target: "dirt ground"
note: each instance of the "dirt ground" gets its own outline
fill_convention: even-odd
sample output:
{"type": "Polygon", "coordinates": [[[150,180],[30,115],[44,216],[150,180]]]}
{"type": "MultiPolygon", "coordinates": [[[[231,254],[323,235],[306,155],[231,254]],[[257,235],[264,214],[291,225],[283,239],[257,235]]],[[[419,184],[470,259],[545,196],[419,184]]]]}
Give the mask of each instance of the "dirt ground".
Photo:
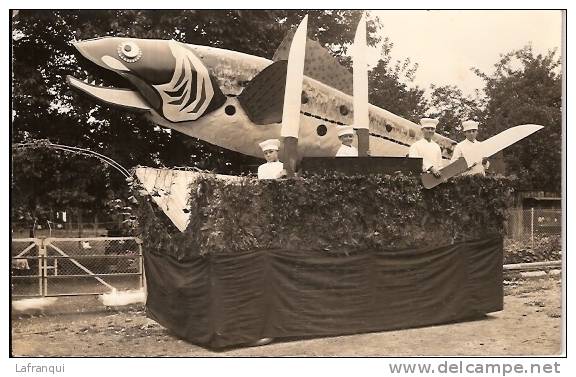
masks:
{"type": "Polygon", "coordinates": [[[12,355],[17,356],[181,356],[185,357],[206,356],[224,357],[231,356],[413,356],[436,355],[451,356],[472,355],[483,356],[506,355],[560,355],[562,351],[562,339],[561,278],[556,274],[529,278],[517,278],[508,276],[505,282],[505,299],[503,311],[490,314],[479,320],[420,328],[324,338],[303,339],[286,341],[279,339],[265,346],[240,348],[216,352],[179,340],[155,322],[146,318],[143,307],[133,307],[120,311],[104,310],[94,297],[60,298],[56,306],[37,316],[12,314],[12,355]]]}

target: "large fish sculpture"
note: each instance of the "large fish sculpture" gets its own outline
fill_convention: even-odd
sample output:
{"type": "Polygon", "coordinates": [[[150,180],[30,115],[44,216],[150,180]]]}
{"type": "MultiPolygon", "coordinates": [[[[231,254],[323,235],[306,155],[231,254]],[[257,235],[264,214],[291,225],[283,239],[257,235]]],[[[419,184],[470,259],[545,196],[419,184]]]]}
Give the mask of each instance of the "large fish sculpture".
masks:
{"type": "MultiPolygon", "coordinates": [[[[272,138],[280,138],[288,53],[293,33],[286,36],[272,60],[233,51],[203,46],[186,44],[172,40],[157,40],[107,37],[73,43],[82,56],[101,67],[122,77],[131,89],[105,87],[85,82],[71,76],[66,77],[70,85],[106,103],[145,112],[154,123],[225,148],[248,155],[262,157],[258,142],[272,138]]],[[[334,156],[341,144],[337,136],[336,125],[353,124],[352,74],[338,63],[318,42],[308,39],[306,45],[304,76],[302,88],[298,150],[298,158],[334,156]]],[[[376,106],[368,105],[369,115],[370,152],[372,156],[406,156],[410,145],[421,137],[420,128],[417,124],[376,106]]],[[[440,145],[444,159],[450,156],[455,142],[436,133],[434,140],[440,145]]]]}

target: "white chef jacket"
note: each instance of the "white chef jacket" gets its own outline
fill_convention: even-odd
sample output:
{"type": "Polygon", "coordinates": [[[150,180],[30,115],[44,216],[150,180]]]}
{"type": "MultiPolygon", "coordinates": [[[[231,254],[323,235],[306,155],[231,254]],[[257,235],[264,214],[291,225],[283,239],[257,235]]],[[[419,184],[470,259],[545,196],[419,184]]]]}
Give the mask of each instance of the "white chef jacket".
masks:
{"type": "Polygon", "coordinates": [[[275,179],[279,178],[283,175],[284,171],[283,163],[279,161],[274,162],[268,162],[259,166],[258,171],[258,179],[275,179]]]}
{"type": "Polygon", "coordinates": [[[353,146],[346,146],[343,143],[337,152],[336,157],[358,157],[358,149],[353,146]]]}
{"type": "Polygon", "coordinates": [[[463,157],[465,158],[469,166],[477,162],[477,164],[462,174],[465,175],[480,174],[485,175],[485,168],[488,168],[490,162],[487,162],[486,166],[482,166],[482,158],[484,157],[482,147],[482,143],[476,140],[474,142],[470,142],[467,138],[461,142],[457,144],[452,155],[451,162],[455,162],[458,158],[463,157]]]}
{"type": "Polygon", "coordinates": [[[427,171],[430,167],[434,166],[437,170],[442,168],[442,159],[441,150],[437,143],[432,140],[428,142],[424,137],[411,145],[409,151],[409,157],[422,158],[423,160],[423,171],[427,171]]]}

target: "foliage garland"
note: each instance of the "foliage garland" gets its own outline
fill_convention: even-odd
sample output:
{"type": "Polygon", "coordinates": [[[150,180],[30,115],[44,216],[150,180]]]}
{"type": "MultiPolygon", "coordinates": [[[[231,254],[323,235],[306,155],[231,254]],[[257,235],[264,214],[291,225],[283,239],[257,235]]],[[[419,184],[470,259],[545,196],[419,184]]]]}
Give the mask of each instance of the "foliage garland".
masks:
{"type": "Polygon", "coordinates": [[[460,241],[477,239],[505,232],[506,210],[511,200],[512,183],[509,179],[498,177],[466,176],[456,178],[431,190],[424,189],[417,177],[400,174],[394,175],[348,176],[335,173],[326,175],[315,175],[293,180],[260,180],[250,177],[242,177],[232,183],[221,180],[207,173],[191,185],[190,210],[191,221],[185,232],[179,232],[156,206],[148,201],[139,207],[139,224],[144,242],[152,252],[171,255],[180,260],[192,255],[242,252],[256,249],[287,248],[343,253],[372,249],[397,249],[445,245],[460,241]]]}

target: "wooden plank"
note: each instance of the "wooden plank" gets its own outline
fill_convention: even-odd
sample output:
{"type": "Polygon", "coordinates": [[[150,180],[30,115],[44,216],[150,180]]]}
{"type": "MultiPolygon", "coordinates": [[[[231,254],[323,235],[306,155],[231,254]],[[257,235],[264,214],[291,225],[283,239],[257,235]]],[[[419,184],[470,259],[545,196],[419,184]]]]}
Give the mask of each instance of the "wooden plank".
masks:
{"type": "Polygon", "coordinates": [[[309,173],[315,173],[319,174],[329,172],[337,172],[349,175],[362,174],[368,175],[373,174],[395,174],[399,172],[406,174],[418,174],[421,170],[422,162],[422,158],[394,157],[340,157],[336,158],[332,157],[309,157],[303,159],[301,163],[301,171],[309,173]]]}
{"type": "Polygon", "coordinates": [[[454,176],[462,173],[468,169],[468,165],[466,161],[462,156],[459,159],[443,168],[440,170],[441,176],[437,178],[431,173],[422,173],[421,179],[423,184],[425,188],[429,189],[434,187],[446,181],[450,178],[454,176]]]}
{"type": "Polygon", "coordinates": [[[298,145],[298,141],[300,130],[300,116],[302,92],[306,46],[307,22],[308,16],[306,15],[298,27],[291,44],[289,53],[282,118],[281,135],[284,139],[284,167],[287,173],[288,178],[294,177],[296,166],[298,145]]]}
{"type": "Polygon", "coordinates": [[[482,148],[484,157],[489,157],[511,145],[538,131],[543,128],[543,126],[531,124],[526,124],[512,127],[482,142],[482,148]]]}
{"type": "Polygon", "coordinates": [[[545,269],[562,268],[562,261],[548,261],[544,262],[533,262],[529,263],[507,264],[502,267],[506,271],[514,271],[521,270],[519,271],[536,270],[545,269]]]}
{"type": "Polygon", "coordinates": [[[363,157],[368,155],[369,145],[369,122],[368,99],[368,81],[367,60],[368,50],[366,44],[366,28],[365,13],[363,13],[356,31],[353,48],[353,84],[354,128],[357,129],[358,143],[358,152],[359,156],[363,157]]]}
{"type": "Polygon", "coordinates": [[[307,24],[307,15],[301,22],[292,41],[289,54],[286,78],[283,112],[282,120],[281,137],[299,138],[301,98],[303,79],[304,63],[306,42],[307,24]]]}

